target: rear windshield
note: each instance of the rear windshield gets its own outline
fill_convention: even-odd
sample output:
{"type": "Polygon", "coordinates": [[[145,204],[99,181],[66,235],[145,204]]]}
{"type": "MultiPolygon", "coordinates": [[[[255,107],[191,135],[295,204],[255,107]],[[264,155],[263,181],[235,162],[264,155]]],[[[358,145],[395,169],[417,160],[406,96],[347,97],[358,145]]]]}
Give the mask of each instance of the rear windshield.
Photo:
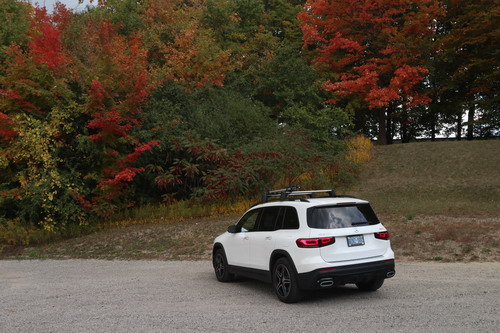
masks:
{"type": "Polygon", "coordinates": [[[307,223],[310,228],[325,229],[329,229],[346,228],[356,226],[363,226],[372,225],[380,223],[374,212],[369,204],[353,204],[349,205],[342,205],[315,207],[309,208],[307,212],[307,223]]]}

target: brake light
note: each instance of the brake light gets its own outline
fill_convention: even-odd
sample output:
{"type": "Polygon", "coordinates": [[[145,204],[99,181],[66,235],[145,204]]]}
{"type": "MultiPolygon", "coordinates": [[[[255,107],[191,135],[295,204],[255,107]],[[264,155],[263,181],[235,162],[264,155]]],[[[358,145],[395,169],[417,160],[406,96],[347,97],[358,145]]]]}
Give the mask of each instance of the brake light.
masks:
{"type": "Polygon", "coordinates": [[[316,248],[326,246],[335,243],[335,237],[327,237],[325,238],[316,238],[302,239],[298,239],[297,238],[296,243],[299,248],[316,248]]]}
{"type": "Polygon", "coordinates": [[[375,238],[385,240],[389,240],[390,237],[389,232],[385,231],[386,232],[378,232],[374,233],[375,238]]]}

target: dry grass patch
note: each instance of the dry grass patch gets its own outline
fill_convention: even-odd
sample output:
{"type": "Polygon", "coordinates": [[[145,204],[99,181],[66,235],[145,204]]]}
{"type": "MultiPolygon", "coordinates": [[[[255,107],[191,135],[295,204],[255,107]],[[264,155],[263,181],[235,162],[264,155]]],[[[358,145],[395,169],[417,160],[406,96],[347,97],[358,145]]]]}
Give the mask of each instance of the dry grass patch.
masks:
{"type": "MultiPolygon", "coordinates": [[[[1,257],[5,259],[16,259],[47,258],[56,259],[79,258],[107,259],[190,260],[210,260],[213,239],[237,220],[237,216],[220,218],[198,219],[190,221],[132,225],[44,245],[12,248],[1,257]]],[[[391,241],[397,259],[407,261],[416,260],[420,261],[435,260],[447,262],[485,262],[500,261],[500,218],[464,218],[444,216],[414,216],[382,215],[381,220],[391,233],[391,241]]]]}
{"type": "Polygon", "coordinates": [[[148,259],[171,260],[206,260],[210,258],[213,240],[216,236],[225,231],[230,224],[234,224],[238,217],[226,217],[222,218],[195,219],[189,221],[173,222],[156,222],[151,224],[133,225],[107,230],[76,238],[64,240],[48,244],[23,247],[15,247],[4,250],[1,259],[30,259],[34,258],[41,259],[45,258],[58,259],[78,258],[85,259],[148,259]]]}
{"type": "Polygon", "coordinates": [[[384,224],[391,232],[391,243],[398,259],[407,260],[417,260],[421,261],[432,260],[450,262],[465,262],[478,261],[483,262],[500,261],[500,218],[479,218],[436,216],[415,216],[410,220],[406,217],[396,216],[383,216],[384,224]]]}

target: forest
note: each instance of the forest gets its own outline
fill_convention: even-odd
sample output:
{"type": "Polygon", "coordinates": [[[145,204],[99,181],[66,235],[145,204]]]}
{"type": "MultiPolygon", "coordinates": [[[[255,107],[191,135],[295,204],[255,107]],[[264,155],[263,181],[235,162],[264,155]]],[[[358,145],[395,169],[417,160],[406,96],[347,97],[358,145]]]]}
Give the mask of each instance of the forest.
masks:
{"type": "Polygon", "coordinates": [[[0,229],[33,228],[56,233],[69,228],[98,224],[121,211],[146,204],[166,205],[185,200],[204,202],[242,198],[279,185],[297,184],[307,187],[334,186],[352,181],[360,165],[355,158],[345,158],[365,136],[380,145],[450,136],[460,140],[498,138],[500,132],[499,91],[499,5],[495,0],[129,0],[100,0],[81,12],[73,12],[58,2],[53,11],[18,0],[0,0],[0,191],[0,229]]]}

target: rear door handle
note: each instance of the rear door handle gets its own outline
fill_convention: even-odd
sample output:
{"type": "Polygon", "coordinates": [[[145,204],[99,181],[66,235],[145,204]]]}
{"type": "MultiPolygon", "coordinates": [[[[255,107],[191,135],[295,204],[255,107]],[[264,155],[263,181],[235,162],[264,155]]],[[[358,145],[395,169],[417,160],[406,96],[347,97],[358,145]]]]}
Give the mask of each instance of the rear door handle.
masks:
{"type": "Polygon", "coordinates": [[[250,238],[248,236],[244,236],[243,238],[244,240],[248,240],[250,238]]]}
{"type": "Polygon", "coordinates": [[[266,240],[270,240],[273,238],[270,236],[265,237],[266,240]]]}

